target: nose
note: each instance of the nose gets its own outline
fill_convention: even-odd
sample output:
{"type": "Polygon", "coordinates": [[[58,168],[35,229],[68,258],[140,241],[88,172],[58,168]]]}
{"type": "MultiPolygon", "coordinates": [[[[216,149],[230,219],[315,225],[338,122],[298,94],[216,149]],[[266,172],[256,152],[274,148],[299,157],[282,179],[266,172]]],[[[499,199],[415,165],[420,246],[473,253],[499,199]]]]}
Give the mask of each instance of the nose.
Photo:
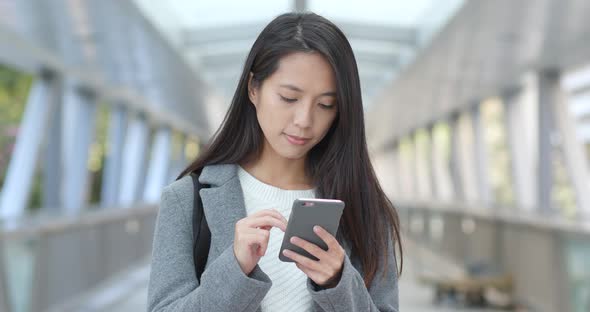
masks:
{"type": "Polygon", "coordinates": [[[311,127],[313,121],[312,110],[312,105],[308,104],[304,104],[306,105],[298,105],[298,106],[295,110],[294,123],[295,125],[301,128],[307,128],[311,127]]]}

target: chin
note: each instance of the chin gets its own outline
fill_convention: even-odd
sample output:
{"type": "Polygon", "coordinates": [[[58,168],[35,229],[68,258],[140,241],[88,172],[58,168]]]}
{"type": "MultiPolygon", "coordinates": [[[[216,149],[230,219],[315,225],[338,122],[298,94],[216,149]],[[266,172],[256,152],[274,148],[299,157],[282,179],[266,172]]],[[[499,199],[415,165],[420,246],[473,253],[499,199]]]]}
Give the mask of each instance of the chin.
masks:
{"type": "Polygon", "coordinates": [[[279,153],[282,157],[293,160],[298,160],[305,157],[306,155],[306,153],[302,154],[298,153],[279,153]]]}
{"type": "Polygon", "coordinates": [[[280,151],[276,151],[281,157],[293,160],[297,160],[303,158],[307,155],[307,150],[304,151],[300,150],[290,150],[286,148],[280,151]]]}

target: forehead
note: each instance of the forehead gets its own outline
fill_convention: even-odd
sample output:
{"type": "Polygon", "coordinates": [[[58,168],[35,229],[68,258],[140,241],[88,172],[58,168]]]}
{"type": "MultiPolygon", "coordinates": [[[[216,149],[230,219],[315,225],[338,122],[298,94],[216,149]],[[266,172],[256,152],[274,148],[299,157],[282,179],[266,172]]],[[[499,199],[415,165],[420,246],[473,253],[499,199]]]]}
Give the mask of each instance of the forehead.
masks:
{"type": "Polygon", "coordinates": [[[301,89],[305,92],[317,93],[320,94],[325,92],[336,91],[335,79],[333,69],[324,56],[316,52],[295,52],[282,57],[279,61],[277,70],[268,78],[277,86],[281,84],[291,84],[301,89]]]}

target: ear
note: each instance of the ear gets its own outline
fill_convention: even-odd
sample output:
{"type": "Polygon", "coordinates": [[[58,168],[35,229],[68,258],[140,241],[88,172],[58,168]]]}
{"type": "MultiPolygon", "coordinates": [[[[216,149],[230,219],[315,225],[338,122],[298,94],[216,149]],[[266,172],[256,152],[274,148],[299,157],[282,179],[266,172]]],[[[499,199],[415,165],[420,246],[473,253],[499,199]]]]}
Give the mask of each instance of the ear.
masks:
{"type": "Polygon", "coordinates": [[[249,73],[248,84],[248,97],[255,107],[257,107],[258,103],[258,89],[255,85],[254,87],[253,78],[253,73],[251,72],[249,73]]]}

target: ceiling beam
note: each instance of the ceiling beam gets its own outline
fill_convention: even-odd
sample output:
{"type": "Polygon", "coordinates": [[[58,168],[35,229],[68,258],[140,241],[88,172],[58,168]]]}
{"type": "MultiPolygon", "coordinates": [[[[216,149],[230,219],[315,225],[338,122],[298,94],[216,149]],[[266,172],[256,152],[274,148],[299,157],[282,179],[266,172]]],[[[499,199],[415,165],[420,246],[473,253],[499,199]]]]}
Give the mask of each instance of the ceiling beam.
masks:
{"type": "MultiPolygon", "coordinates": [[[[230,51],[226,53],[218,53],[195,55],[193,56],[195,61],[199,63],[201,67],[212,68],[219,68],[226,67],[241,68],[247,56],[247,51],[230,51]]],[[[372,53],[363,51],[354,54],[359,67],[364,64],[376,66],[380,67],[382,69],[396,69],[400,64],[400,57],[398,53],[372,53]]]]}
{"type": "MultiPolygon", "coordinates": [[[[195,47],[222,42],[248,40],[254,41],[257,36],[263,29],[266,24],[260,23],[249,23],[236,25],[212,27],[187,29],[183,30],[183,45],[186,47],[195,47]]],[[[359,38],[366,40],[393,42],[414,47],[417,43],[417,37],[418,33],[416,29],[411,27],[382,25],[368,25],[360,23],[340,21],[334,23],[350,38],[359,38]]]]}

